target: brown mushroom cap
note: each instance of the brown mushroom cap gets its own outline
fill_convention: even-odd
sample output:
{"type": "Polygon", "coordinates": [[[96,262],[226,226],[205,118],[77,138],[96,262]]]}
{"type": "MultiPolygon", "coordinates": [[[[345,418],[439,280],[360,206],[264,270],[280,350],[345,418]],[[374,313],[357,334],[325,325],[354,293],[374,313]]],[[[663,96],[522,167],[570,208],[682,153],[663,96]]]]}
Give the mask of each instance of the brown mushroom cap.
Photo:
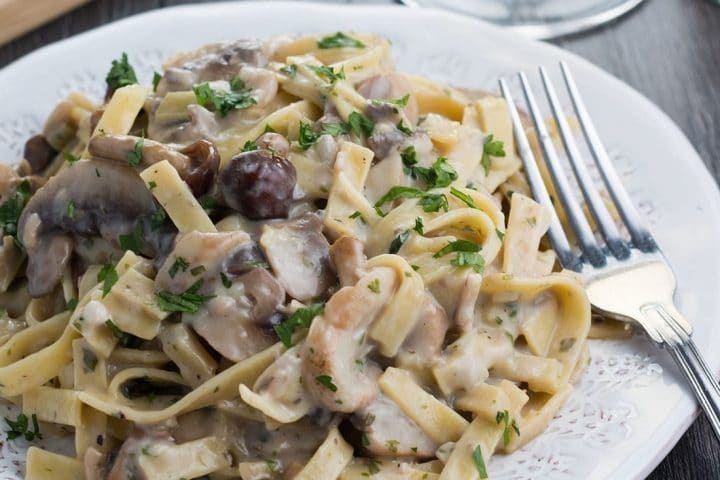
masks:
{"type": "Polygon", "coordinates": [[[49,164],[58,153],[46,139],[42,134],[37,134],[28,139],[24,148],[24,157],[30,165],[32,173],[41,173],[49,164]]]}

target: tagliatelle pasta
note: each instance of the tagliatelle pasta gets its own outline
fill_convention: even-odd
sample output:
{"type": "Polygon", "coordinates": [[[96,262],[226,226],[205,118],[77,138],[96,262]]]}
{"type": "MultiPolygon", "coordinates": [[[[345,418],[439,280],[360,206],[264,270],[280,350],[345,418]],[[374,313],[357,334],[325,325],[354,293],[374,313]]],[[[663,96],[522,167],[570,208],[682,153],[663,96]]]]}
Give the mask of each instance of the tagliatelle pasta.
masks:
{"type": "Polygon", "coordinates": [[[0,168],[0,217],[4,234],[0,250],[0,395],[22,406],[23,415],[8,421],[11,437],[37,438],[50,422],[74,432],[75,458],[31,448],[27,457],[27,479],[71,478],[93,480],[166,479],[488,479],[493,454],[513,452],[542,432],[569,394],[589,355],[590,307],[580,281],[571,273],[557,270],[554,252],[542,248],[550,214],[528,196],[505,101],[491,94],[462,91],[395,70],[388,40],[372,34],[339,32],[326,35],[213,44],[170,58],[149,86],[140,86],[127,54],[112,62],[102,106],[74,93],[56,107],[41,133],[29,140],[19,166],[0,168]]]}

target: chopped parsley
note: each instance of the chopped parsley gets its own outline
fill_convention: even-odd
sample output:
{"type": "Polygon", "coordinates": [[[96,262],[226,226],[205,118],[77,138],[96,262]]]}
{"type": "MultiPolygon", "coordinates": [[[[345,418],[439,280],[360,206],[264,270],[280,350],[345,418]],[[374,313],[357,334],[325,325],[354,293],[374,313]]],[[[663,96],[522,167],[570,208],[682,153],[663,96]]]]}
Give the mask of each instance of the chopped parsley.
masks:
{"type": "Polygon", "coordinates": [[[201,274],[205,272],[206,271],[206,267],[203,265],[199,265],[195,267],[193,267],[190,271],[191,275],[196,276],[201,274]]]}
{"type": "Polygon", "coordinates": [[[285,66],[280,69],[280,72],[292,79],[295,79],[297,75],[297,65],[295,64],[291,64],[285,66]]]}
{"type": "Polygon", "coordinates": [[[32,426],[32,430],[29,430],[29,421],[27,415],[20,413],[14,421],[6,417],[4,418],[6,423],[10,428],[10,430],[6,432],[8,440],[12,440],[21,436],[25,438],[28,441],[32,441],[35,439],[42,439],[43,437],[40,431],[36,414],[31,414],[32,426]]]}
{"type": "Polygon", "coordinates": [[[512,428],[519,437],[520,435],[520,431],[515,421],[510,419],[510,415],[507,409],[496,413],[496,423],[499,424],[504,423],[503,439],[503,443],[506,448],[510,441],[510,432],[512,428]]]}
{"type": "Polygon", "coordinates": [[[337,136],[341,134],[346,134],[350,133],[350,128],[348,124],[343,122],[335,123],[337,122],[329,122],[325,123],[321,123],[320,128],[319,135],[323,135],[325,134],[333,136],[337,136]]]}
{"type": "Polygon", "coordinates": [[[361,113],[353,111],[348,117],[348,122],[351,132],[358,137],[362,138],[370,136],[374,128],[374,122],[367,117],[361,113]]]}
{"type": "Polygon", "coordinates": [[[189,266],[189,264],[183,257],[179,256],[170,267],[168,271],[169,276],[174,279],[175,275],[180,271],[185,272],[189,266]]]}
{"type": "Polygon", "coordinates": [[[197,293],[204,281],[199,280],[184,292],[178,295],[167,291],[163,291],[157,294],[157,300],[159,308],[163,311],[170,312],[178,312],[195,313],[199,310],[201,305],[208,300],[214,298],[214,295],[206,296],[197,293]]]}
{"type": "Polygon", "coordinates": [[[66,211],[67,217],[71,220],[75,221],[75,206],[74,201],[70,200],[68,203],[67,208],[67,213],[66,211]]]}
{"type": "Polygon", "coordinates": [[[355,211],[348,217],[351,219],[361,218],[361,212],[359,211],[355,211]]]}
{"type": "Polygon", "coordinates": [[[268,123],[266,123],[264,127],[263,133],[277,133],[275,129],[268,123]]]}
{"type": "Polygon", "coordinates": [[[417,156],[415,148],[412,144],[404,149],[401,153],[401,159],[404,166],[403,169],[405,174],[413,176],[415,179],[414,167],[417,163],[417,156]]]}
{"type": "Polygon", "coordinates": [[[98,362],[98,358],[94,352],[87,349],[83,349],[83,371],[86,373],[90,373],[94,371],[96,367],[98,362]]]}
{"type": "Polygon", "coordinates": [[[394,186],[389,189],[374,205],[377,209],[386,203],[391,202],[400,198],[418,198],[422,196],[423,192],[418,189],[413,187],[399,186],[394,186]]]}
{"type": "Polygon", "coordinates": [[[121,329],[110,319],[105,321],[105,324],[109,329],[114,337],[118,339],[123,346],[127,347],[135,344],[138,339],[139,338],[126,332],[121,329]]]}
{"type": "Polygon", "coordinates": [[[106,83],[109,89],[114,91],[119,88],[138,83],[137,77],[133,68],[128,61],[127,53],[123,52],[120,59],[112,61],[110,69],[106,77],[106,83]]]}
{"type": "Polygon", "coordinates": [[[127,234],[122,234],[118,236],[119,247],[124,251],[129,250],[137,254],[140,254],[143,248],[144,244],[142,226],[140,222],[135,224],[135,225],[131,233],[127,234]]]}
{"type": "Polygon", "coordinates": [[[389,247],[389,254],[397,254],[401,248],[403,244],[407,241],[410,233],[407,229],[396,236],[392,241],[389,247]]]}
{"type": "Polygon", "coordinates": [[[365,44],[360,40],[350,37],[342,32],[338,32],[333,35],[324,37],[320,40],[317,43],[318,48],[322,49],[343,48],[365,48],[365,44]]]}
{"type": "Polygon", "coordinates": [[[66,151],[62,151],[62,155],[63,159],[67,161],[68,163],[72,164],[80,160],[80,156],[72,154],[71,152],[66,151]]]}
{"type": "Polygon", "coordinates": [[[223,272],[221,272],[220,275],[221,281],[223,285],[225,288],[229,288],[232,286],[232,282],[228,276],[223,272]]]}
{"type": "Polygon", "coordinates": [[[473,253],[481,251],[481,247],[479,244],[466,240],[460,239],[448,243],[447,245],[438,251],[432,256],[435,258],[439,258],[450,253],[455,252],[469,252],[473,253]]]}
{"type": "Polygon", "coordinates": [[[450,192],[452,195],[464,202],[467,206],[471,208],[478,209],[478,208],[473,199],[467,194],[459,190],[454,187],[451,187],[450,192]]]}
{"type": "Polygon", "coordinates": [[[472,455],[472,459],[481,480],[488,479],[487,471],[482,452],[481,448],[478,444],[473,451],[472,455]]]}
{"type": "Polygon", "coordinates": [[[243,80],[237,76],[233,76],[229,83],[231,91],[235,92],[239,92],[245,90],[246,86],[243,80]]]}
{"type": "Polygon", "coordinates": [[[368,474],[371,476],[376,474],[380,472],[380,465],[382,465],[381,461],[378,460],[374,458],[370,458],[368,461],[368,474]]]}
{"type": "Polygon", "coordinates": [[[253,151],[258,150],[258,147],[255,141],[249,140],[248,139],[243,146],[241,151],[244,152],[253,151]]]}
{"type": "Polygon", "coordinates": [[[322,314],[324,310],[324,303],[317,303],[309,306],[298,309],[289,317],[281,323],[273,327],[281,342],[288,348],[292,347],[292,335],[297,328],[309,328],[313,319],[317,316],[322,314]]]}
{"type": "Polygon", "coordinates": [[[459,267],[472,267],[476,273],[483,273],[485,266],[485,259],[481,254],[477,253],[463,252],[459,252],[456,257],[450,262],[452,266],[459,267]]]}
{"type": "Polygon", "coordinates": [[[307,150],[319,139],[319,135],[314,132],[312,126],[304,122],[300,122],[299,131],[298,143],[303,150],[307,150]]]}
{"type": "Polygon", "coordinates": [[[576,339],[572,337],[568,338],[566,338],[561,340],[560,345],[560,351],[562,352],[566,352],[570,350],[574,345],[576,343],[576,339]]]}
{"type": "Polygon", "coordinates": [[[458,178],[458,172],[447,161],[445,157],[439,156],[430,168],[420,167],[415,166],[411,167],[411,177],[422,179],[428,186],[428,188],[440,188],[449,186],[452,182],[458,178]]]}
{"type": "Polygon", "coordinates": [[[373,99],[370,101],[372,105],[376,106],[380,106],[386,104],[391,104],[402,108],[403,107],[407,106],[408,101],[411,95],[407,94],[402,97],[398,99],[373,99]]]}
{"type": "Polygon", "coordinates": [[[152,181],[148,182],[148,189],[151,190],[152,190],[157,187],[157,183],[155,181],[152,181]]]}
{"type": "Polygon", "coordinates": [[[422,207],[425,212],[437,212],[441,209],[447,212],[448,210],[448,202],[447,197],[443,194],[433,194],[427,193],[422,195],[418,203],[418,205],[422,207]]]}
{"type": "Polygon", "coordinates": [[[388,450],[392,453],[397,453],[398,451],[398,447],[400,442],[397,440],[386,440],[385,444],[388,450]]]}
{"type": "Polygon", "coordinates": [[[158,229],[164,224],[168,217],[166,212],[160,205],[157,210],[151,214],[150,219],[150,226],[153,231],[158,229]]]}
{"type": "Polygon", "coordinates": [[[379,279],[376,278],[371,281],[367,286],[368,289],[374,293],[379,293],[380,291],[380,283],[379,279]]]}
{"type": "Polygon", "coordinates": [[[311,65],[307,65],[309,69],[316,73],[319,76],[327,80],[331,85],[335,84],[339,80],[343,80],[346,78],[344,70],[342,68],[337,72],[331,67],[325,65],[317,66],[311,65]]]}
{"type": "Polygon", "coordinates": [[[65,308],[67,312],[68,311],[74,311],[78,304],[78,299],[76,298],[71,298],[67,303],[65,308]]]}
{"type": "Polygon", "coordinates": [[[506,153],[504,150],[504,142],[497,140],[493,140],[493,136],[492,134],[484,139],[483,151],[481,159],[481,163],[486,177],[488,176],[492,163],[492,157],[505,157],[506,153]]]}
{"type": "Polygon", "coordinates": [[[132,151],[128,152],[127,157],[128,164],[132,167],[135,167],[139,165],[142,159],[142,151],[144,143],[144,131],[141,136],[136,142],[132,151]]]}
{"type": "Polygon", "coordinates": [[[402,119],[396,124],[396,127],[399,131],[408,136],[412,136],[413,132],[409,127],[405,126],[402,119]]]}
{"type": "Polygon", "coordinates": [[[497,228],[495,228],[495,231],[498,238],[502,241],[504,240],[505,233],[497,228]]]}
{"type": "Polygon", "coordinates": [[[416,217],[415,222],[413,229],[416,232],[420,235],[424,235],[424,226],[423,219],[420,217],[416,217]]]}
{"type": "Polygon", "coordinates": [[[17,187],[14,196],[11,197],[0,206],[0,224],[3,234],[12,236],[17,246],[22,246],[17,236],[17,223],[21,214],[31,195],[31,189],[30,184],[27,180],[23,180],[17,187]]]}
{"type": "Polygon", "coordinates": [[[246,109],[258,103],[252,95],[252,90],[244,87],[239,90],[234,90],[230,92],[212,89],[206,81],[205,83],[192,87],[194,93],[198,104],[202,106],[214,106],[215,111],[219,113],[222,118],[229,112],[234,109],[246,109]]]}
{"type": "Polygon", "coordinates": [[[118,275],[115,269],[113,264],[107,262],[98,273],[97,278],[98,283],[103,282],[102,295],[103,299],[110,291],[113,286],[118,280],[118,275]]]}
{"type": "Polygon", "coordinates": [[[333,382],[332,377],[328,375],[321,375],[316,377],[315,378],[315,379],[318,383],[326,388],[332,392],[336,392],[338,388],[333,382]]]}
{"type": "Polygon", "coordinates": [[[157,72],[154,72],[153,75],[152,82],[153,92],[157,92],[157,88],[159,83],[162,78],[162,75],[157,72]]]}
{"type": "Polygon", "coordinates": [[[499,316],[496,316],[495,318],[495,322],[497,325],[501,325],[503,323],[503,319],[499,316]]]}

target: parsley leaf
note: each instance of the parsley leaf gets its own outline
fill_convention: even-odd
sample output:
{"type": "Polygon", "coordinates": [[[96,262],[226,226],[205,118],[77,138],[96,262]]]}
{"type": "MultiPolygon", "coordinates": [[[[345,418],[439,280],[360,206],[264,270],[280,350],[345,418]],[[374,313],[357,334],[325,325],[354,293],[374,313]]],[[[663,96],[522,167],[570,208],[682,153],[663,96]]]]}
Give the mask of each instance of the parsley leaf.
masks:
{"type": "Polygon", "coordinates": [[[324,303],[317,303],[309,306],[298,309],[288,318],[281,323],[273,327],[281,342],[288,348],[292,347],[292,335],[297,328],[309,328],[314,317],[322,314],[324,310],[324,303]]]}
{"type": "Polygon", "coordinates": [[[492,157],[505,157],[506,153],[504,150],[504,143],[501,141],[497,141],[493,140],[493,136],[492,134],[484,139],[483,151],[481,159],[481,163],[486,177],[488,176],[492,162],[492,157]]]}
{"type": "Polygon", "coordinates": [[[28,417],[24,414],[20,413],[17,417],[15,421],[8,419],[10,418],[4,417],[5,421],[11,430],[7,431],[6,432],[8,440],[12,440],[18,437],[23,436],[28,441],[32,441],[35,439],[42,439],[43,437],[40,431],[36,414],[31,415],[33,430],[29,430],[29,424],[28,417]]]}
{"type": "Polygon", "coordinates": [[[425,212],[438,212],[441,208],[446,212],[448,211],[448,202],[447,197],[443,194],[431,194],[427,193],[422,196],[417,204],[422,207],[425,212]]]}
{"type": "Polygon", "coordinates": [[[313,127],[309,124],[300,121],[298,142],[300,146],[303,150],[308,150],[318,139],[320,136],[313,131],[313,127]]]}
{"type": "Polygon", "coordinates": [[[424,226],[423,219],[420,217],[416,217],[415,222],[413,229],[416,232],[420,235],[424,235],[424,226]]]}
{"type": "Polygon", "coordinates": [[[295,64],[291,64],[285,66],[280,69],[280,72],[286,75],[291,79],[295,79],[297,75],[297,65],[295,64]]]}
{"type": "Polygon", "coordinates": [[[71,199],[68,203],[67,208],[67,217],[71,220],[75,221],[75,205],[74,203],[71,199]]]}
{"type": "Polygon", "coordinates": [[[404,173],[413,176],[415,179],[414,167],[417,163],[417,156],[415,148],[412,144],[404,149],[401,153],[401,159],[404,166],[404,173]]]}
{"type": "Polygon", "coordinates": [[[161,227],[165,222],[168,218],[167,213],[160,205],[157,210],[151,214],[150,219],[150,224],[151,230],[155,231],[161,227]]]}
{"type": "Polygon", "coordinates": [[[233,76],[229,83],[231,91],[235,92],[239,92],[245,90],[246,86],[243,80],[237,76],[233,76]]]}
{"type": "Polygon", "coordinates": [[[451,260],[451,265],[457,267],[472,267],[476,273],[483,273],[485,265],[485,260],[483,256],[478,253],[464,252],[458,252],[458,253],[455,259],[451,260]]]}
{"type": "Polygon", "coordinates": [[[132,167],[135,167],[139,165],[142,159],[142,151],[144,143],[144,131],[141,136],[136,142],[132,151],[128,152],[127,157],[128,164],[132,167]]]}
{"type": "Polygon", "coordinates": [[[449,186],[452,182],[458,178],[458,174],[454,167],[447,162],[447,158],[439,156],[430,168],[411,166],[411,176],[414,178],[421,178],[428,186],[428,188],[440,188],[449,186]]]}
{"type": "MultiPolygon", "coordinates": [[[[394,186],[387,191],[375,204],[374,206],[377,210],[386,203],[391,202],[399,198],[418,198],[422,196],[423,192],[416,188],[412,187],[398,186],[394,186]]],[[[380,213],[382,216],[382,212],[377,212],[380,213]]]]}
{"type": "Polygon", "coordinates": [[[63,159],[67,161],[68,163],[72,164],[80,160],[80,156],[72,154],[71,152],[66,151],[62,151],[62,155],[63,159]]]}
{"type": "Polygon", "coordinates": [[[321,385],[333,392],[336,392],[338,388],[333,382],[331,376],[327,375],[321,375],[314,378],[321,385]]]}
{"type": "Polygon", "coordinates": [[[23,180],[17,187],[14,196],[5,201],[0,207],[0,226],[4,235],[10,235],[14,238],[16,245],[21,246],[20,242],[17,236],[17,223],[21,214],[31,195],[31,189],[30,184],[27,180],[23,180]]]}
{"type": "Polygon", "coordinates": [[[153,92],[157,92],[157,88],[159,83],[162,78],[162,75],[157,72],[154,72],[153,75],[152,82],[153,92]]]}
{"type": "Polygon", "coordinates": [[[137,77],[133,68],[129,63],[127,54],[123,52],[120,59],[112,61],[110,69],[106,77],[106,83],[109,89],[114,91],[115,90],[122,87],[138,83],[137,77]]]}
{"type": "Polygon", "coordinates": [[[96,278],[97,278],[98,283],[103,282],[102,297],[103,299],[110,291],[113,286],[118,280],[118,275],[115,269],[113,264],[107,262],[98,273],[96,278]]]}
{"type": "Polygon", "coordinates": [[[197,293],[203,282],[202,280],[199,280],[184,292],[178,295],[167,291],[162,291],[156,295],[159,308],[163,311],[170,312],[178,312],[195,313],[199,310],[201,305],[208,300],[214,298],[214,295],[202,295],[197,293]]]}
{"type": "Polygon", "coordinates": [[[379,293],[380,291],[380,283],[379,279],[376,278],[371,281],[367,286],[368,289],[374,293],[379,293]]]}
{"type": "Polygon", "coordinates": [[[411,95],[407,94],[402,97],[398,99],[374,99],[370,100],[371,104],[375,106],[381,106],[384,104],[390,104],[398,106],[402,108],[403,107],[407,106],[408,101],[411,95]]]}
{"type": "Polygon", "coordinates": [[[105,324],[109,329],[114,337],[118,339],[123,346],[128,347],[136,344],[140,342],[139,338],[122,330],[109,318],[105,323],[105,324]]]}
{"type": "Polygon", "coordinates": [[[325,65],[317,66],[311,65],[307,65],[309,69],[316,73],[319,76],[326,79],[331,85],[336,83],[339,80],[343,80],[346,78],[344,70],[342,68],[337,72],[331,67],[325,65]]]}
{"type": "Polygon", "coordinates": [[[223,272],[221,272],[220,275],[221,281],[223,285],[225,288],[229,288],[232,286],[232,282],[228,276],[223,272]]]}
{"type": "Polygon", "coordinates": [[[481,251],[481,247],[479,244],[466,240],[460,239],[448,243],[447,245],[438,251],[433,255],[433,258],[439,258],[450,253],[455,252],[466,252],[475,253],[481,251]]]}
{"type": "Polygon", "coordinates": [[[410,128],[404,125],[403,120],[401,120],[397,123],[396,127],[399,131],[408,136],[412,136],[413,132],[410,128]]]}
{"type": "Polygon", "coordinates": [[[183,257],[179,256],[170,267],[168,270],[168,274],[173,280],[175,276],[179,271],[186,272],[190,264],[183,257]]]}
{"type": "Polygon", "coordinates": [[[374,128],[374,122],[367,117],[361,113],[357,112],[352,112],[348,117],[348,123],[353,134],[361,138],[370,136],[374,128]]]}
{"type": "Polygon", "coordinates": [[[202,106],[207,106],[212,104],[221,117],[226,116],[228,112],[234,109],[246,109],[258,103],[252,95],[252,90],[248,88],[243,88],[239,90],[234,90],[230,92],[212,89],[206,81],[205,83],[192,87],[194,93],[198,104],[202,106]]]}
{"type": "Polygon", "coordinates": [[[472,459],[481,480],[488,479],[488,476],[486,467],[481,449],[481,448],[478,444],[473,451],[472,455],[472,459]]]}
{"type": "Polygon", "coordinates": [[[130,250],[137,254],[140,254],[143,248],[144,244],[142,226],[140,222],[135,224],[132,232],[128,234],[121,234],[118,238],[119,246],[123,251],[130,250]]]}
{"type": "Polygon", "coordinates": [[[501,243],[504,239],[505,233],[497,228],[495,228],[495,230],[497,237],[500,239],[501,243]]]}
{"type": "Polygon", "coordinates": [[[471,196],[459,190],[454,187],[451,187],[450,192],[451,194],[459,199],[464,202],[467,206],[471,208],[478,209],[478,208],[471,196]]]}
{"type": "Polygon", "coordinates": [[[346,47],[353,48],[366,48],[364,43],[341,32],[337,32],[335,35],[324,37],[320,40],[317,43],[318,48],[323,49],[342,48],[346,47]]]}
{"type": "Polygon", "coordinates": [[[247,141],[246,141],[242,148],[242,152],[245,152],[258,150],[258,147],[255,141],[249,140],[247,141]]]}
{"type": "Polygon", "coordinates": [[[401,247],[407,240],[410,233],[407,229],[396,236],[392,241],[389,248],[389,254],[397,254],[401,247]]]}
{"type": "Polygon", "coordinates": [[[320,128],[319,134],[322,135],[326,134],[334,137],[342,134],[346,134],[350,133],[350,129],[349,125],[343,122],[336,123],[332,122],[328,122],[326,123],[321,123],[320,128]]]}
{"type": "Polygon", "coordinates": [[[94,371],[96,367],[98,362],[98,358],[94,352],[87,349],[83,349],[83,370],[86,374],[94,371]]]}

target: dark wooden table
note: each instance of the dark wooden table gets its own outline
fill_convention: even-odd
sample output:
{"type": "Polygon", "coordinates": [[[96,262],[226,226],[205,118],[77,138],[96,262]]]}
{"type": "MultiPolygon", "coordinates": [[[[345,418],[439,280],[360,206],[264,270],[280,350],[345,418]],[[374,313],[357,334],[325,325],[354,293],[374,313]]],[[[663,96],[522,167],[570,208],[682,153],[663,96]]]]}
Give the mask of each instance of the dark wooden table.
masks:
{"type": "MultiPolygon", "coordinates": [[[[657,104],[678,124],[698,150],[715,179],[720,181],[720,7],[713,6],[706,0],[649,0],[645,4],[623,19],[589,33],[572,36],[553,42],[592,61],[637,89],[657,104]]],[[[129,15],[156,8],[192,2],[192,0],[97,0],[0,48],[0,67],[41,46],[129,15]]],[[[668,456],[648,478],[652,480],[720,479],[720,447],[706,419],[700,416],[668,456]]]]}

